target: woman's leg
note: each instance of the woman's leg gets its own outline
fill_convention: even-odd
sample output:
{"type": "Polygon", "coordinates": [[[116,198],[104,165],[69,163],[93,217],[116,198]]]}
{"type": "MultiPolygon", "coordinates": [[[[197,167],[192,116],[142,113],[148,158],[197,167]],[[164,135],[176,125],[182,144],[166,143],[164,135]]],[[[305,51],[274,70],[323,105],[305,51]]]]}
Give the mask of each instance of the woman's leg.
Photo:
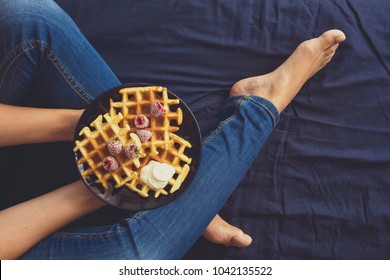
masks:
{"type": "MultiPolygon", "coordinates": [[[[2,36],[0,43],[0,103],[15,105],[23,105],[56,108],[84,108],[99,94],[112,87],[119,85],[119,81],[108,66],[89,43],[68,15],[52,0],[39,0],[35,1],[21,0],[0,0],[0,32],[2,36]]],[[[2,149],[0,151],[2,158],[10,157],[14,152],[18,152],[18,148],[2,149]]]]}
{"type": "MultiPolygon", "coordinates": [[[[23,106],[84,109],[96,95],[120,83],[107,65],[88,42],[67,14],[53,0],[0,0],[0,103],[23,106]]],[[[3,198],[0,204],[1,208],[12,206],[12,203],[17,203],[19,198],[29,199],[50,191],[57,186],[63,185],[78,179],[78,175],[74,170],[70,143],[50,143],[52,144],[0,148],[0,166],[2,177],[2,184],[7,187],[3,192],[3,198]],[[31,184],[32,181],[34,185],[16,200],[14,193],[19,184],[31,184]],[[15,178],[20,178],[20,170],[26,170],[25,176],[15,183],[15,178]],[[51,163],[44,173],[38,166],[47,166],[47,162],[51,163]],[[6,201],[7,197],[14,198],[13,202],[6,201]]]]}
{"type": "Polygon", "coordinates": [[[39,0],[35,1],[23,0],[0,0],[0,31],[1,35],[0,48],[0,102],[12,105],[31,105],[40,107],[63,108],[84,108],[98,95],[108,89],[119,85],[119,81],[108,66],[90,44],[67,14],[53,0],[39,0]]]}
{"type": "Polygon", "coordinates": [[[198,172],[189,188],[179,198],[167,205],[157,209],[138,213],[134,218],[125,220],[118,224],[94,229],[74,230],[57,233],[44,240],[26,254],[23,258],[83,259],[178,259],[185,253],[200,235],[207,225],[223,205],[254,160],[279,118],[279,114],[298,92],[303,83],[330,61],[339,43],[345,39],[344,33],[338,31],[325,32],[321,37],[302,43],[288,60],[280,67],[272,73],[238,82],[232,89],[230,98],[226,101],[222,113],[222,121],[217,129],[206,138],[203,144],[203,154],[198,172]],[[241,95],[247,90],[251,90],[252,95],[241,95]]]}

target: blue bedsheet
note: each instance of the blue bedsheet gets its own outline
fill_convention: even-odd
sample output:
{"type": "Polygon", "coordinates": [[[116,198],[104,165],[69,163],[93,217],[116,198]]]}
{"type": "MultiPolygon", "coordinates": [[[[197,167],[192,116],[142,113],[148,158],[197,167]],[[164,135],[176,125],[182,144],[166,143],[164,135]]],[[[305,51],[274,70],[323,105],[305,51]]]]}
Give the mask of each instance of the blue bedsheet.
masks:
{"type": "Polygon", "coordinates": [[[390,259],[390,249],[390,27],[390,0],[309,0],[183,1],[161,0],[133,1],[57,0],[59,4],[69,13],[99,52],[109,64],[122,82],[144,82],[164,85],[181,97],[193,110],[204,134],[216,125],[215,119],[231,85],[240,78],[267,73],[282,63],[301,41],[314,37],[331,28],[340,28],[347,34],[347,41],[341,45],[332,62],[306,84],[297,97],[281,116],[281,120],[252,167],[220,213],[232,223],[241,227],[254,238],[251,247],[239,249],[213,245],[201,238],[185,257],[195,259],[390,259]]]}

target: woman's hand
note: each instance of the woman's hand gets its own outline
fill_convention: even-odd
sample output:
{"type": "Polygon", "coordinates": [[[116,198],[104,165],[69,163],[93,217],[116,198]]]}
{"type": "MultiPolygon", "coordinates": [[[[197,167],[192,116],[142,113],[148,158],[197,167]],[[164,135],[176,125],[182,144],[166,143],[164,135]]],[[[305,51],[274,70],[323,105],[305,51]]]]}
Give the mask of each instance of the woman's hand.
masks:
{"type": "Polygon", "coordinates": [[[83,111],[84,110],[58,109],[32,108],[15,106],[0,104],[0,146],[12,146],[14,145],[53,142],[70,141],[73,139],[73,134],[77,123],[83,111]]]}
{"type": "Polygon", "coordinates": [[[16,259],[22,255],[37,243],[52,233],[60,229],[71,222],[106,205],[105,203],[94,195],[85,187],[81,181],[76,182],[62,187],[51,192],[1,211],[0,212],[0,259],[16,259]]]}
{"type": "MultiPolygon", "coordinates": [[[[81,181],[77,181],[46,194],[4,210],[0,211],[0,259],[11,259],[18,258],[38,242],[47,236],[73,221],[102,207],[106,204],[95,196],[85,187],[81,181]]],[[[0,146],[9,146],[25,144],[66,141],[72,141],[75,128],[83,110],[59,109],[50,109],[23,107],[0,104],[0,146]]]]}

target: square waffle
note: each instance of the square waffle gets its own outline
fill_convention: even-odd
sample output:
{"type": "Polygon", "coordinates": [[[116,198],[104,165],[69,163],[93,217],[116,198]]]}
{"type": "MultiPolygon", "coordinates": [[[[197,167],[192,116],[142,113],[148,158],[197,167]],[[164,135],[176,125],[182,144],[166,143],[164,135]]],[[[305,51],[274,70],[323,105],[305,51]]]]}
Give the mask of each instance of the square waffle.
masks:
{"type": "Polygon", "coordinates": [[[84,139],[76,141],[74,151],[79,151],[81,155],[77,164],[87,164],[82,174],[84,177],[93,175],[97,178],[95,182],[107,189],[111,180],[114,188],[125,187],[143,197],[149,197],[149,192],[154,192],[154,196],[167,195],[178,190],[188,174],[190,169],[191,158],[185,155],[186,148],[191,148],[191,143],[174,133],[178,131],[183,119],[182,111],[179,107],[175,110],[170,106],[180,104],[180,99],[170,99],[166,88],[158,86],[149,86],[145,87],[139,87],[123,88],[119,90],[120,100],[110,99],[110,105],[109,112],[96,118],[88,127],[84,127],[79,133],[84,139]],[[134,124],[136,116],[141,114],[145,116],[151,121],[146,129],[152,132],[150,140],[140,143],[140,152],[143,156],[132,159],[127,158],[123,152],[115,157],[119,164],[119,168],[114,171],[108,171],[103,168],[103,159],[110,155],[107,146],[108,142],[114,138],[119,139],[125,148],[129,143],[138,142],[131,136],[137,134],[137,129],[134,124]],[[140,170],[152,160],[174,166],[175,173],[164,188],[156,189],[142,182],[140,178],[140,170]],[[151,106],[154,101],[158,101],[165,108],[165,113],[155,118],[151,113],[151,106]]]}
{"type": "MultiPolygon", "coordinates": [[[[191,144],[187,141],[173,133],[170,133],[170,138],[173,142],[171,146],[167,149],[162,149],[160,153],[155,156],[148,153],[148,146],[146,142],[142,145],[146,154],[145,158],[140,159],[141,165],[140,169],[146,165],[150,160],[155,160],[162,163],[166,163],[171,165],[175,167],[175,174],[168,182],[168,186],[170,186],[169,193],[173,193],[179,189],[182,183],[188,174],[189,170],[190,170],[189,165],[191,162],[191,158],[187,157],[184,153],[186,148],[191,148],[191,144]]],[[[125,184],[129,189],[135,192],[144,197],[148,197],[148,193],[151,188],[140,180],[139,173],[136,173],[136,176],[129,182],[125,184]]],[[[157,198],[160,194],[167,195],[166,187],[165,189],[154,190],[155,194],[157,198]]]]}
{"type": "Polygon", "coordinates": [[[103,167],[103,159],[110,155],[106,145],[113,137],[117,137],[122,143],[126,143],[135,141],[130,136],[129,132],[130,128],[126,126],[122,128],[117,124],[124,118],[121,114],[111,117],[107,112],[104,116],[100,115],[89,125],[92,127],[85,127],[79,132],[80,136],[84,136],[84,139],[80,141],[76,140],[74,151],[80,151],[82,157],[79,159],[78,164],[83,164],[87,163],[87,167],[81,175],[85,177],[92,175],[97,177],[96,182],[101,184],[106,190],[108,187],[108,183],[110,180],[114,182],[114,188],[118,188],[131,180],[135,177],[135,173],[133,170],[140,166],[139,158],[130,161],[124,154],[118,155],[117,159],[119,163],[119,168],[114,172],[107,172],[103,167]]]}
{"type": "Polygon", "coordinates": [[[150,127],[147,129],[153,132],[151,140],[147,144],[152,156],[158,155],[158,149],[161,148],[168,149],[172,144],[172,140],[170,137],[169,133],[178,131],[183,119],[182,110],[178,107],[176,111],[172,111],[170,105],[180,104],[178,99],[169,99],[167,89],[159,86],[149,86],[146,87],[122,88],[119,92],[122,96],[122,100],[117,102],[110,100],[110,114],[113,116],[120,112],[123,116],[122,126],[130,125],[130,131],[136,133],[136,129],[134,125],[134,121],[137,115],[144,114],[150,121],[150,127]],[[158,101],[165,108],[166,112],[165,114],[157,118],[153,117],[150,111],[151,105],[154,101],[158,101]]]}

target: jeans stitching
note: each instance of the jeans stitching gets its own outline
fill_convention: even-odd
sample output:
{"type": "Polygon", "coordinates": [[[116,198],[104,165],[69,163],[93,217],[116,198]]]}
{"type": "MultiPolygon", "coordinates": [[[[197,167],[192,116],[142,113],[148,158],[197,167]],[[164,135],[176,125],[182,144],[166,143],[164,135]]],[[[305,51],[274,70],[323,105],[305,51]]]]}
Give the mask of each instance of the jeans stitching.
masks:
{"type": "Polygon", "coordinates": [[[47,52],[46,53],[48,58],[52,63],[53,65],[64,79],[66,82],[78,96],[82,99],[88,104],[89,104],[93,101],[93,97],[85,91],[81,85],[77,82],[73,75],[71,75],[69,71],[59,58],[57,57],[52,49],[48,48],[47,52]]]}
{"type": "Polygon", "coordinates": [[[88,104],[92,102],[94,98],[83,89],[83,88],[70,73],[66,66],[63,63],[56,55],[54,51],[50,48],[48,43],[43,41],[35,40],[29,40],[24,42],[17,46],[7,55],[2,64],[0,64],[0,88],[2,87],[6,74],[12,65],[19,57],[25,53],[34,49],[38,49],[46,54],[47,57],[73,91],[83,100],[88,104]]]}
{"type": "Polygon", "coordinates": [[[98,238],[104,238],[108,237],[121,233],[126,232],[128,229],[124,227],[120,226],[114,230],[106,231],[107,232],[89,233],[76,233],[58,232],[53,234],[53,236],[63,238],[80,238],[84,239],[91,238],[97,239],[98,238]]]}
{"type": "Polygon", "coordinates": [[[239,110],[243,103],[247,101],[248,99],[248,97],[246,96],[242,96],[239,100],[236,105],[234,114],[222,122],[221,123],[210,136],[203,141],[202,146],[206,145],[209,142],[216,136],[220,133],[220,132],[225,126],[227,124],[232,120],[237,117],[238,113],[239,110]]]}
{"type": "Polygon", "coordinates": [[[268,111],[271,116],[273,120],[273,126],[275,127],[277,123],[277,117],[275,117],[274,112],[265,105],[260,102],[257,101],[250,98],[248,98],[252,101],[257,104],[261,106],[267,111],[268,111]]]}
{"type": "MultiPolygon", "coordinates": [[[[70,238],[104,238],[120,233],[124,232],[128,230],[128,228],[123,226],[118,226],[115,230],[105,231],[107,232],[91,233],[74,233],[58,232],[52,235],[59,237],[70,238]]],[[[132,218],[127,218],[123,220],[127,223],[136,220],[139,218],[147,211],[140,211],[135,214],[132,218]]]]}
{"type": "Polygon", "coordinates": [[[125,221],[134,221],[141,217],[146,211],[139,211],[141,212],[137,212],[133,217],[125,219],[125,221]]]}
{"type": "Polygon", "coordinates": [[[42,42],[35,40],[29,40],[17,46],[7,55],[2,64],[0,64],[0,87],[1,87],[4,81],[6,74],[16,59],[25,53],[33,49],[39,48],[41,51],[45,51],[47,47],[47,43],[42,42]]]}

